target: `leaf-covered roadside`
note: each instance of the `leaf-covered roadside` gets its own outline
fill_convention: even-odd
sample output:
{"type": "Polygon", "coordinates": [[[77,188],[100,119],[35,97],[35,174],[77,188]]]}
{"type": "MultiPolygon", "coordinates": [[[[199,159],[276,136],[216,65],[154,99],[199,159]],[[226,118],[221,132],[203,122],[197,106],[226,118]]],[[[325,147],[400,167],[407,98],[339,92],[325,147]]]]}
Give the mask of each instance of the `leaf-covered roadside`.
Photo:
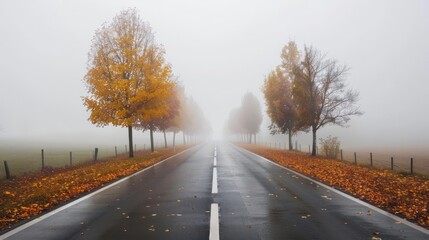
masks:
{"type": "Polygon", "coordinates": [[[429,180],[421,176],[407,176],[394,172],[386,170],[379,170],[355,165],[345,162],[316,157],[312,157],[306,154],[288,151],[270,149],[263,147],[251,145],[240,145],[243,147],[255,153],[278,163],[282,165],[319,180],[383,209],[417,223],[422,226],[429,229],[429,180]]]}
{"type": "MultiPolygon", "coordinates": [[[[14,224],[37,215],[60,204],[68,201],[116,179],[133,173],[141,169],[154,164],[175,154],[171,148],[153,153],[145,152],[140,152],[133,158],[120,157],[117,159],[113,158],[100,161],[96,163],[89,163],[69,168],[49,170],[9,180],[4,180],[0,181],[0,230],[5,230],[14,224]]],[[[186,147],[180,147],[176,150],[181,151],[186,147]]]]}

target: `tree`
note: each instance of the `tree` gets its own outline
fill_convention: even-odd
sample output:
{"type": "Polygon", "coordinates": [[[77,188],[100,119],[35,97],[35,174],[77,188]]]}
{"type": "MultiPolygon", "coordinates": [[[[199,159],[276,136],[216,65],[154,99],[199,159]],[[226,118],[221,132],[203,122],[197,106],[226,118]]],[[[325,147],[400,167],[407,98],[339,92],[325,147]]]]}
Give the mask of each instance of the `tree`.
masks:
{"type": "Polygon", "coordinates": [[[180,121],[179,123],[180,118],[181,96],[180,96],[182,89],[176,85],[168,99],[168,103],[169,107],[168,115],[162,118],[159,124],[159,130],[163,132],[165,145],[165,148],[167,148],[167,143],[166,132],[169,131],[173,132],[173,147],[175,147],[175,134],[178,130],[180,126],[180,121]]]}
{"type": "Polygon", "coordinates": [[[297,130],[295,129],[296,115],[296,106],[292,96],[292,83],[285,75],[278,66],[276,70],[272,71],[265,80],[263,87],[263,92],[267,108],[267,114],[271,121],[269,128],[272,135],[280,133],[283,134],[287,133],[289,142],[289,150],[293,150],[292,137],[293,133],[297,130]]]}
{"type": "Polygon", "coordinates": [[[345,66],[338,64],[336,60],[328,59],[318,51],[311,47],[305,47],[302,61],[293,67],[294,80],[292,89],[294,100],[297,105],[298,120],[296,124],[296,128],[311,128],[313,136],[313,144],[312,155],[316,156],[316,134],[318,129],[328,124],[345,126],[352,116],[362,114],[359,108],[356,104],[358,100],[358,92],[346,89],[345,78],[348,68],[345,66]]]}
{"type": "MultiPolygon", "coordinates": [[[[167,111],[163,114],[156,118],[147,119],[146,121],[143,121],[136,125],[136,128],[144,130],[149,130],[150,134],[151,151],[154,152],[154,142],[153,131],[160,131],[164,134],[165,148],[167,148],[166,131],[173,125],[173,121],[175,117],[179,114],[178,109],[180,105],[179,101],[174,88],[168,89],[165,85],[163,88],[164,90],[169,89],[168,96],[163,103],[166,105],[162,107],[167,111]]],[[[169,86],[170,88],[174,86],[169,86]]]]}
{"type": "Polygon", "coordinates": [[[300,55],[296,45],[294,42],[289,42],[282,50],[281,56],[282,64],[269,74],[264,81],[264,84],[262,89],[267,107],[267,113],[271,121],[269,128],[272,135],[280,133],[283,134],[287,133],[289,142],[289,150],[293,150],[292,135],[298,131],[295,125],[297,116],[296,111],[296,105],[292,93],[292,83],[294,78],[293,69],[299,62],[300,55]]]}
{"type": "Polygon", "coordinates": [[[146,62],[144,70],[145,85],[144,87],[147,100],[144,106],[140,109],[139,114],[138,122],[135,126],[136,128],[144,130],[149,130],[150,134],[151,150],[154,153],[154,142],[153,131],[164,131],[170,123],[170,116],[173,117],[177,112],[177,99],[174,90],[176,83],[173,79],[173,77],[170,65],[165,62],[164,51],[161,47],[156,46],[151,48],[146,57],[146,62]]]}
{"type": "Polygon", "coordinates": [[[209,123],[205,117],[202,110],[198,104],[191,98],[187,100],[184,110],[183,121],[183,126],[184,136],[187,135],[190,139],[194,138],[194,139],[198,136],[205,137],[211,132],[211,128],[209,123]]]}
{"type": "Polygon", "coordinates": [[[241,135],[245,133],[244,129],[242,125],[241,114],[241,109],[239,108],[235,108],[230,111],[230,112],[227,124],[227,129],[229,134],[241,135]]]}
{"type": "Polygon", "coordinates": [[[240,113],[241,124],[245,132],[249,135],[249,139],[248,140],[250,144],[252,141],[252,135],[254,135],[255,137],[255,141],[256,143],[256,134],[259,132],[261,123],[262,123],[262,116],[260,104],[258,100],[252,93],[249,92],[244,95],[241,106],[240,113]]]}
{"type": "Polygon", "coordinates": [[[168,81],[171,74],[171,67],[163,62],[164,50],[154,43],[154,36],[150,27],[142,21],[134,8],[122,12],[115,17],[111,23],[106,23],[95,33],[89,54],[88,71],[84,79],[89,95],[83,98],[84,104],[90,112],[89,120],[98,126],[105,126],[109,125],[127,127],[129,139],[129,158],[134,156],[132,133],[132,128],[138,123],[150,119],[157,118],[165,114],[165,99],[168,93],[168,85],[174,84],[168,81]]]}
{"type": "Polygon", "coordinates": [[[183,131],[184,127],[184,120],[186,104],[186,98],[184,90],[184,88],[178,85],[177,84],[174,90],[178,102],[177,115],[176,113],[171,121],[171,125],[168,129],[173,132],[173,148],[175,149],[176,143],[175,145],[176,139],[176,133],[180,131],[183,131]]]}

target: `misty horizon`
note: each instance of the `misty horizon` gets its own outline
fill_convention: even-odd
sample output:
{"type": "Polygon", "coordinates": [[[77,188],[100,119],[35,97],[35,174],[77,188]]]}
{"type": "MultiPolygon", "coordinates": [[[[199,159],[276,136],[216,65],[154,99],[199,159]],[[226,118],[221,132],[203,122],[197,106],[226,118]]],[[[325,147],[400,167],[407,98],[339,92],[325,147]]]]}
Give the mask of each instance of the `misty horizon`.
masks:
{"type": "MultiPolygon", "coordinates": [[[[348,86],[360,93],[358,104],[365,115],[352,118],[347,129],[329,125],[318,132],[318,139],[330,135],[339,137],[343,148],[352,149],[408,152],[417,152],[428,157],[429,135],[429,126],[425,123],[429,115],[424,109],[429,100],[429,72],[425,69],[429,59],[429,3],[424,1],[384,1],[376,2],[364,1],[344,2],[337,0],[320,3],[303,1],[212,1],[204,2],[189,0],[179,3],[172,1],[151,2],[127,1],[105,3],[100,1],[88,2],[84,1],[62,2],[41,1],[35,2],[0,2],[0,25],[4,35],[0,40],[0,48],[3,54],[0,60],[1,87],[0,92],[0,144],[25,142],[39,146],[54,144],[98,145],[122,145],[127,143],[127,133],[125,128],[108,126],[104,128],[97,127],[88,121],[89,114],[83,105],[82,98],[88,94],[82,81],[87,69],[88,54],[94,32],[122,10],[135,7],[143,19],[151,25],[158,40],[166,49],[166,60],[172,64],[174,72],[185,89],[186,94],[197,102],[211,124],[213,139],[220,139],[230,111],[240,105],[243,95],[247,92],[253,93],[258,99],[262,108],[263,120],[257,139],[261,142],[287,142],[287,135],[271,136],[267,128],[270,122],[261,90],[264,78],[279,64],[281,48],[291,40],[295,41],[301,49],[304,45],[313,46],[337,61],[351,68],[345,80],[348,86]],[[101,12],[98,8],[101,4],[106,5],[101,12]]],[[[300,133],[292,139],[305,146],[311,143],[311,134],[300,133]]],[[[148,132],[134,131],[135,144],[146,143],[149,136],[148,132]]],[[[156,141],[163,142],[162,135],[156,134],[156,141]]]]}

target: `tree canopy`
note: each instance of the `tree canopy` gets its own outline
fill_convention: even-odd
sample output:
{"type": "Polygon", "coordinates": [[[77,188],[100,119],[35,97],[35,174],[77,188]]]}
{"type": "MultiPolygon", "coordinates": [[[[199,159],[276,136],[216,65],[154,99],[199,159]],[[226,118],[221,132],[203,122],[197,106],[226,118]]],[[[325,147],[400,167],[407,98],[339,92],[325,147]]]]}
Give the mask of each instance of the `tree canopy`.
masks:
{"type": "Polygon", "coordinates": [[[234,134],[244,134],[248,136],[247,140],[250,144],[252,141],[252,136],[254,135],[256,139],[256,135],[260,130],[260,126],[262,122],[262,116],[260,104],[258,100],[252,93],[248,92],[243,97],[242,102],[240,107],[231,111],[230,114],[227,125],[230,132],[234,134]]]}
{"type": "Polygon", "coordinates": [[[293,72],[295,77],[293,87],[293,95],[297,105],[297,111],[298,115],[297,128],[311,128],[313,135],[313,144],[312,155],[316,155],[316,132],[322,127],[329,124],[344,126],[348,123],[352,116],[362,114],[357,105],[359,93],[346,87],[345,80],[345,76],[349,69],[344,65],[340,65],[335,59],[328,59],[316,49],[305,46],[303,58],[299,64],[295,66],[293,72]]]}
{"type": "Polygon", "coordinates": [[[83,98],[84,104],[90,112],[89,120],[98,126],[105,126],[111,124],[115,126],[128,127],[130,155],[133,158],[132,127],[140,123],[162,118],[169,114],[169,98],[175,85],[172,76],[171,66],[165,62],[163,48],[155,43],[153,34],[149,25],[141,20],[135,9],[129,9],[118,14],[111,23],[107,23],[97,30],[94,36],[89,54],[88,71],[84,79],[89,95],[83,98]]]}
{"type": "Polygon", "coordinates": [[[313,144],[312,155],[316,155],[316,138],[317,130],[328,124],[345,126],[351,118],[351,116],[363,114],[357,105],[358,96],[358,92],[348,89],[345,83],[345,78],[348,71],[348,66],[340,65],[335,59],[327,59],[325,54],[322,54],[317,50],[312,47],[305,46],[302,55],[294,42],[290,42],[282,49],[281,56],[281,64],[267,76],[262,89],[267,107],[267,113],[271,120],[271,124],[269,128],[272,134],[281,133],[288,133],[289,137],[289,149],[292,149],[291,137],[292,133],[304,130],[311,129],[313,136],[313,144]]]}
{"type": "Polygon", "coordinates": [[[290,41],[282,50],[281,57],[282,63],[265,78],[262,90],[267,108],[267,113],[271,121],[269,128],[272,135],[280,133],[283,134],[287,133],[289,138],[289,150],[293,150],[292,135],[299,130],[295,127],[297,118],[296,105],[292,93],[292,87],[294,78],[293,71],[294,66],[299,63],[299,52],[295,43],[290,41]]]}

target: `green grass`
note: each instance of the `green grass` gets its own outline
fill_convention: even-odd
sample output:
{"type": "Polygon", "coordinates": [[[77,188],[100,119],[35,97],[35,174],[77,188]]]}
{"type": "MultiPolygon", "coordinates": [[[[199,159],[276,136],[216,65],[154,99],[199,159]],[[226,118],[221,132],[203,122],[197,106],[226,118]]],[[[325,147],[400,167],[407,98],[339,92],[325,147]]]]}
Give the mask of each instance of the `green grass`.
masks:
{"type": "MultiPolygon", "coordinates": [[[[37,149],[33,147],[25,147],[21,148],[15,147],[0,147],[0,179],[5,179],[5,172],[4,161],[8,162],[9,169],[12,176],[19,176],[29,172],[32,172],[41,170],[42,164],[41,149],[37,149]]],[[[59,168],[60,167],[66,167],[70,165],[70,150],[72,153],[72,163],[73,165],[88,161],[92,161],[94,157],[94,148],[73,148],[65,151],[66,147],[56,147],[54,148],[45,148],[44,151],[45,167],[59,168]]],[[[115,156],[115,150],[114,146],[103,146],[99,148],[98,157],[99,159],[108,157],[115,156]]],[[[118,149],[118,154],[123,154],[126,149],[118,149]]]]}

